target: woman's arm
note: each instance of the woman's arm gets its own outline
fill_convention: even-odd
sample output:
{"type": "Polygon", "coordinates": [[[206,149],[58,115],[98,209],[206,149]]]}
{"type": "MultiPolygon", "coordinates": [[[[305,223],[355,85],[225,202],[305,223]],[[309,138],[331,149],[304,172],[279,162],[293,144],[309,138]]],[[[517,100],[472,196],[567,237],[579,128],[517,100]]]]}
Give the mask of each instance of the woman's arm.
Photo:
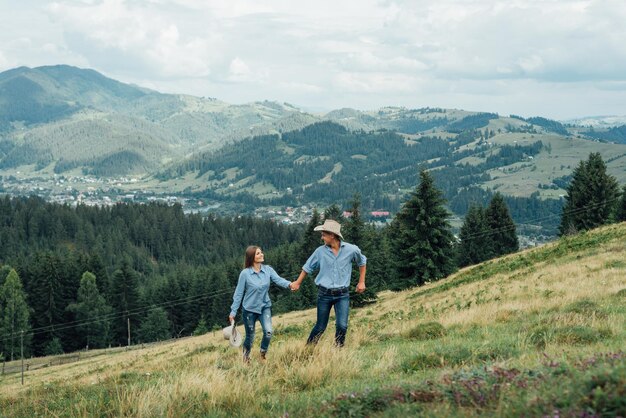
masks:
{"type": "Polygon", "coordinates": [[[231,311],[229,317],[230,320],[233,321],[240,306],[244,295],[245,289],[246,280],[245,269],[240,274],[237,286],[234,293],[233,298],[233,302],[231,306],[231,311]]]}
{"type": "Polygon", "coordinates": [[[291,282],[285,279],[278,275],[274,269],[268,265],[270,274],[270,278],[275,284],[284,288],[291,288],[291,282]]]}

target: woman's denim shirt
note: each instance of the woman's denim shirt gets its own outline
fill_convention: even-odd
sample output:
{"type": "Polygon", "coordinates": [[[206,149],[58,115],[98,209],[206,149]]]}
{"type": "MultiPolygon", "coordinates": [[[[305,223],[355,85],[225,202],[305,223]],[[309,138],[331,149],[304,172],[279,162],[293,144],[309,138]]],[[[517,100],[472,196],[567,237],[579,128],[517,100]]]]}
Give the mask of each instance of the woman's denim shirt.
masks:
{"type": "Polygon", "coordinates": [[[230,315],[235,316],[243,301],[243,308],[247,311],[261,314],[263,308],[271,306],[271,301],[269,297],[269,292],[270,280],[276,284],[284,288],[288,288],[291,282],[279,276],[271,266],[265,265],[261,265],[260,271],[256,272],[252,267],[246,268],[241,271],[236,289],[233,298],[230,315]]]}

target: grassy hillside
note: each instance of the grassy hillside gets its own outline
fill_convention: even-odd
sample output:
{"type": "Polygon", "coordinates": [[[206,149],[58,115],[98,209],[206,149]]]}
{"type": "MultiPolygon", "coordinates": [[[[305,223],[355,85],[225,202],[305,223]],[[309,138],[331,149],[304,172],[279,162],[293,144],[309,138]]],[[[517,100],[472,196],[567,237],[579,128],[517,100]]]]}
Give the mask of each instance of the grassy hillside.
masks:
{"type": "Polygon", "coordinates": [[[220,331],[143,348],[82,353],[79,361],[58,366],[59,359],[33,359],[23,387],[16,372],[0,379],[0,409],[5,416],[254,416],[522,416],[625,416],[626,408],[626,224],[621,223],[469,268],[444,280],[400,293],[382,293],[377,304],[352,311],[346,347],[338,350],[331,345],[333,330],[329,329],[318,346],[308,350],[303,344],[316,316],[313,310],[291,313],[274,318],[275,333],[266,363],[258,357],[258,335],[251,365],[242,365],[240,353],[221,339],[220,331]]]}

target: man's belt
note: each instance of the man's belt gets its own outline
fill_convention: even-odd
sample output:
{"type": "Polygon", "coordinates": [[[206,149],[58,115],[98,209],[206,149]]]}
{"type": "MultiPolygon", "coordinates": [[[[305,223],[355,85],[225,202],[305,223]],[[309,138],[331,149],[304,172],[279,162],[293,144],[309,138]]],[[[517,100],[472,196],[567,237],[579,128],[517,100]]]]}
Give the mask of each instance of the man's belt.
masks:
{"type": "Polygon", "coordinates": [[[347,294],[349,293],[349,287],[333,288],[327,288],[323,286],[319,285],[317,286],[320,292],[326,295],[337,296],[347,294]]]}

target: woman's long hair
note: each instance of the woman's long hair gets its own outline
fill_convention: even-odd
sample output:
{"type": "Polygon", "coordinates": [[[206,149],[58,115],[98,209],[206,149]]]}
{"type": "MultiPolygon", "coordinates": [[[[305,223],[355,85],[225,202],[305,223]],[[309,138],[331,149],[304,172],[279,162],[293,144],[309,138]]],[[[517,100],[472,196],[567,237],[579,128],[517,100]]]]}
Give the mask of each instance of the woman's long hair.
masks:
{"type": "Polygon", "coordinates": [[[255,245],[247,247],[245,253],[244,268],[248,268],[253,266],[257,249],[261,249],[260,248],[259,246],[253,246],[255,245]]]}

